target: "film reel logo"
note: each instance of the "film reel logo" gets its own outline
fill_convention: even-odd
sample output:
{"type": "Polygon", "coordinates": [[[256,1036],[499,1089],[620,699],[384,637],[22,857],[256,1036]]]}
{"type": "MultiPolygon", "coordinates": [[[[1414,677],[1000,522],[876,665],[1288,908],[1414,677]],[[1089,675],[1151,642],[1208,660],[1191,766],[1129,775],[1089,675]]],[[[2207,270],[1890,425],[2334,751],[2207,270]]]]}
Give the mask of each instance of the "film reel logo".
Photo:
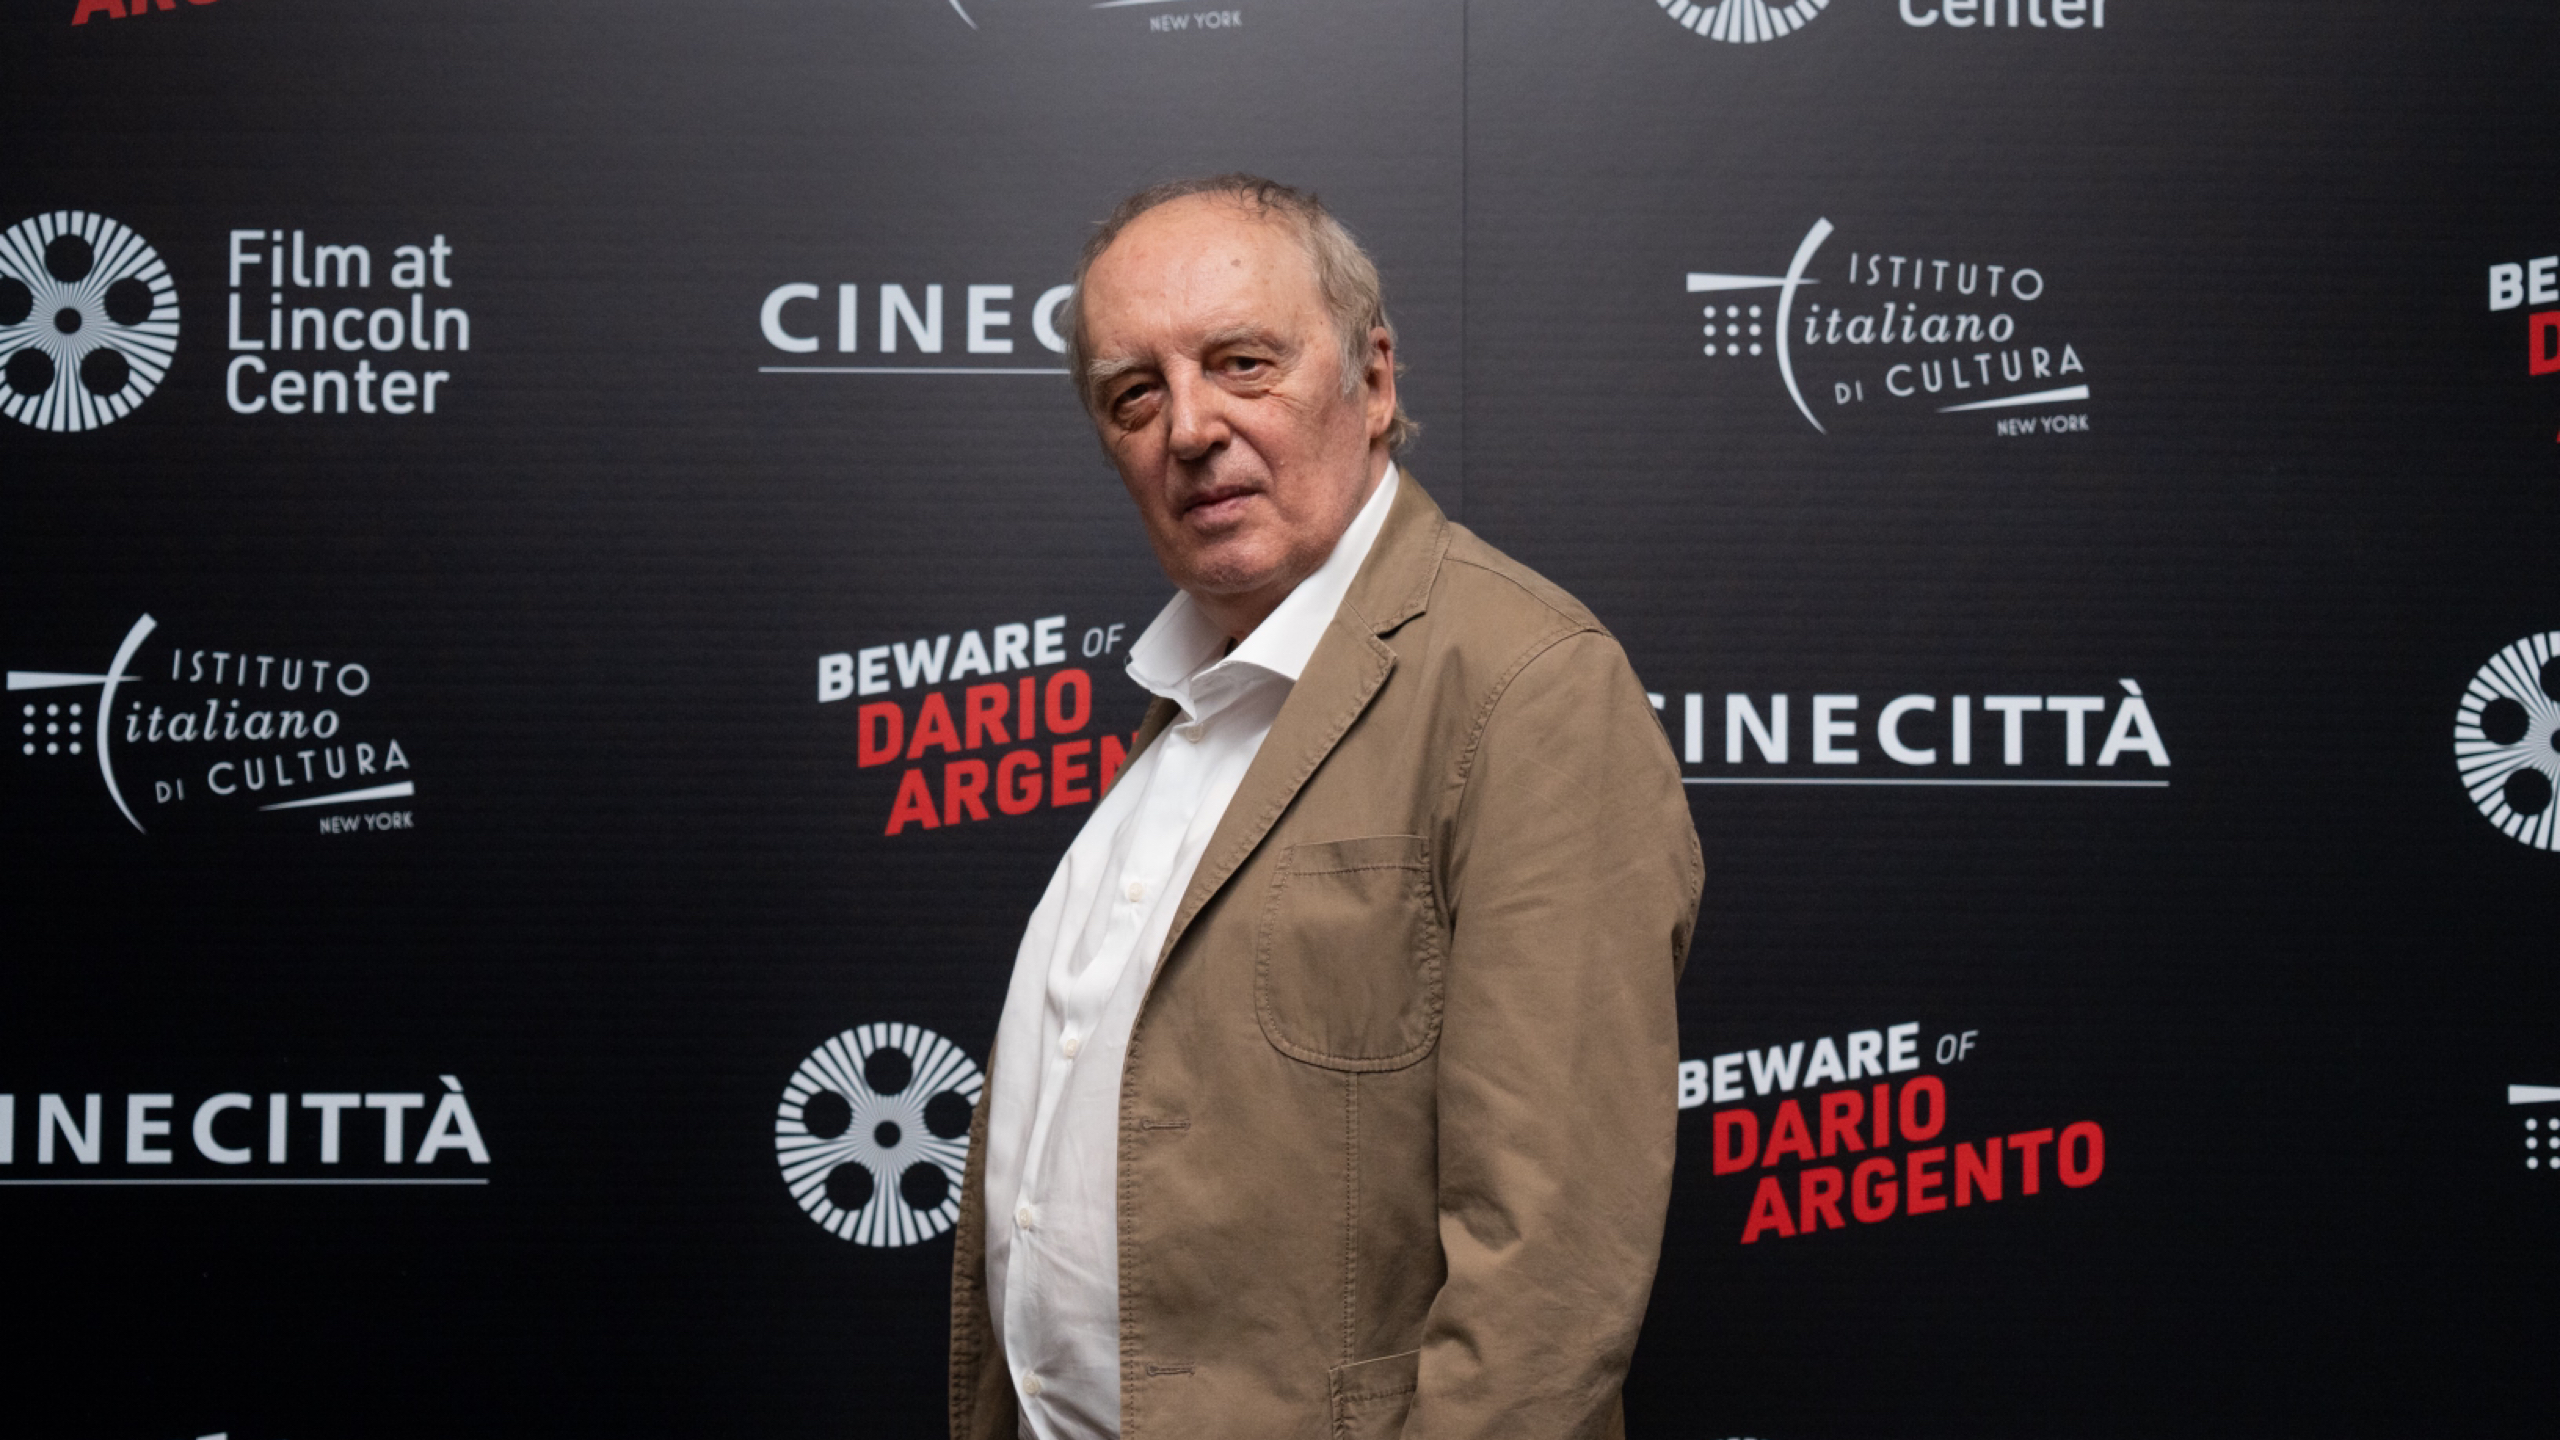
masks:
{"type": "Polygon", "coordinates": [[[2544,850],[2560,849],[2560,807],[2554,804],[2555,785],[2560,783],[2560,631],[2519,639],[2480,668],[2466,691],[2455,726],[2455,755],[2465,786],[2482,813],[2510,837],[2544,850]]]}
{"type": "Polygon", "coordinates": [[[783,1177],[805,1214],[838,1237],[868,1246],[901,1247],[942,1235],[956,1223],[971,1120],[985,1083],[980,1067],[952,1042],[913,1025],[875,1024],[848,1030],[822,1044],[804,1060],[786,1087],[776,1120],[776,1150],[783,1177]]]}
{"type": "Polygon", "coordinates": [[[21,221],[0,234],[0,412],[36,428],[60,432],[91,430],[124,417],[151,394],[165,375],[178,339],[178,310],[175,286],[157,252],[134,231],[106,217],[81,211],[58,211],[21,221]]]}
{"type": "Polygon", "coordinates": [[[1659,7],[1679,24],[1704,38],[1738,44],[1747,44],[1783,38],[1808,24],[1824,10],[1831,0],[1702,0],[1657,0],[1659,7]]]}

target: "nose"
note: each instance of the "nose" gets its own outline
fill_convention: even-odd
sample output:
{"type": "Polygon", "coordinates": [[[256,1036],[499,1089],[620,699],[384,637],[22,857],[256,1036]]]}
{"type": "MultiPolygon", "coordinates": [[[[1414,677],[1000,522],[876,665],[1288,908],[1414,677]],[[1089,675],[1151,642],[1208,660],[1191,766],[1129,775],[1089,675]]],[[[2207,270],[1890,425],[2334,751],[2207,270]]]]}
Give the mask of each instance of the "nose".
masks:
{"type": "Polygon", "coordinates": [[[1168,422],[1168,444],[1175,458],[1185,463],[1201,460],[1225,444],[1232,433],[1224,412],[1224,394],[1202,372],[1187,367],[1166,377],[1168,422]]]}

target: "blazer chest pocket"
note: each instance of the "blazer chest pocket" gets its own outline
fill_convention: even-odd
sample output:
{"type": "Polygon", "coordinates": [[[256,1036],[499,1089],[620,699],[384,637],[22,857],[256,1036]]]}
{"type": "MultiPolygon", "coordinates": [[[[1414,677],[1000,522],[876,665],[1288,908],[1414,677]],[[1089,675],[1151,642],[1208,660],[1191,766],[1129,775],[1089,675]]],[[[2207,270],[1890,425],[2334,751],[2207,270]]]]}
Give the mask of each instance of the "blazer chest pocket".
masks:
{"type": "Polygon", "coordinates": [[[1255,1004],[1260,1025],[1272,1046],[1299,1061],[1341,1071],[1384,1071],[1410,1066],[1435,1046],[1441,1024],[1445,938],[1435,905],[1426,841],[1420,836],[1387,835],[1291,846],[1280,857],[1256,934],[1255,1004]]]}

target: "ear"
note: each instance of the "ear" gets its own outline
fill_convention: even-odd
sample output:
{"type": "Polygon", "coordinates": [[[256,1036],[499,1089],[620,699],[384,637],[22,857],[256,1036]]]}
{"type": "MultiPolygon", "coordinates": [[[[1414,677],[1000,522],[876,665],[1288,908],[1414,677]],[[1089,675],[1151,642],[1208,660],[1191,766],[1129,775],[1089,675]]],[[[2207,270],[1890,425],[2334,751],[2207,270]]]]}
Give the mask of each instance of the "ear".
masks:
{"type": "Polygon", "coordinates": [[[1391,425],[1397,408],[1396,375],[1393,337],[1383,326],[1370,330],[1367,356],[1361,376],[1367,437],[1373,445],[1381,441],[1391,425]]]}

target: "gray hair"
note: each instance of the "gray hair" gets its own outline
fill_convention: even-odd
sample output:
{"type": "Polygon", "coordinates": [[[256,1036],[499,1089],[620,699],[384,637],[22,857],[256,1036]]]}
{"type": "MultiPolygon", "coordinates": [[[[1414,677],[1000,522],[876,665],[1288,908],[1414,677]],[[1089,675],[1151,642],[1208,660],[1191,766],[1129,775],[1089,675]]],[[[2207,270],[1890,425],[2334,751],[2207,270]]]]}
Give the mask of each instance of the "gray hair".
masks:
{"type": "MultiPolygon", "coordinates": [[[[1395,332],[1384,307],[1382,282],[1374,261],[1313,193],[1250,174],[1232,173],[1164,182],[1124,198],[1086,241],[1076,271],[1074,296],[1067,308],[1068,370],[1089,413],[1098,410],[1094,360],[1087,343],[1082,308],[1083,285],[1093,264],[1133,221],[1149,211],[1179,199],[1202,195],[1225,199],[1288,226],[1304,246],[1312,264],[1323,301],[1339,336],[1345,395],[1356,392],[1368,358],[1370,331],[1384,328],[1392,345],[1395,332]]],[[[1399,403],[1383,438],[1390,451],[1401,451],[1421,430],[1399,403]]]]}

